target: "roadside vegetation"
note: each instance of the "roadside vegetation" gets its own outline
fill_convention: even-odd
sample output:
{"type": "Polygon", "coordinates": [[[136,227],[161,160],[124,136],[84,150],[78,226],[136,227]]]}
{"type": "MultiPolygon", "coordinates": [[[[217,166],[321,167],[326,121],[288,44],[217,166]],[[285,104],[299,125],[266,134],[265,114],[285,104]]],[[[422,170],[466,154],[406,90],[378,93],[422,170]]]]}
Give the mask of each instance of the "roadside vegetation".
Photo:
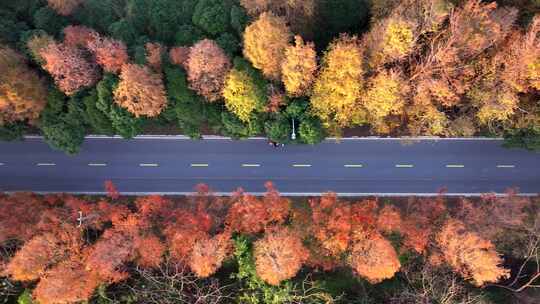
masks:
{"type": "Polygon", "coordinates": [[[220,134],[239,139],[264,134],[277,143],[291,142],[292,120],[298,133],[296,143],[316,144],[327,135],[366,135],[507,136],[509,146],[538,149],[540,145],[540,5],[535,0],[504,0],[493,2],[474,0],[306,0],[302,1],[262,0],[3,0],[0,6],[0,137],[7,140],[19,139],[24,134],[43,134],[50,145],[68,153],[77,153],[86,134],[120,135],[125,138],[148,133],[185,134],[197,140],[203,134],[220,134]]]}
{"type": "Polygon", "coordinates": [[[420,198],[415,197],[342,199],[331,193],[314,198],[286,198],[267,182],[267,193],[262,197],[254,197],[239,190],[231,197],[217,197],[204,185],[199,185],[194,195],[186,197],[167,197],[159,196],[121,197],[112,182],[105,182],[108,196],[75,196],[64,194],[41,195],[21,193],[0,196],[0,303],[38,303],[42,304],[69,303],[160,303],[269,303],[475,303],[481,304],[537,303],[540,293],[540,213],[538,197],[522,197],[511,191],[505,196],[487,195],[475,198],[448,198],[442,193],[438,197],[420,198]]]}

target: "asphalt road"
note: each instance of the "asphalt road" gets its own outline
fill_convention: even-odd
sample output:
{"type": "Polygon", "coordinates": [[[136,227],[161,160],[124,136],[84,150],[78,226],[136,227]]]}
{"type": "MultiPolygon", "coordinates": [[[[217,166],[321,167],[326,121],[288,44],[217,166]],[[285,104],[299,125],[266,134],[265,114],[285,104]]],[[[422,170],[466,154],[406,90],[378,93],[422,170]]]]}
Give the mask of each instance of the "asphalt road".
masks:
{"type": "Polygon", "coordinates": [[[451,193],[471,193],[502,192],[509,187],[519,187],[521,193],[540,193],[540,154],[514,149],[501,148],[502,140],[422,140],[414,142],[397,140],[373,139],[344,140],[339,143],[329,141],[316,146],[290,145],[283,148],[272,148],[263,140],[232,141],[223,139],[198,141],[171,139],[137,139],[128,141],[119,139],[87,139],[80,154],[71,157],[52,149],[40,139],[28,139],[23,142],[0,143],[0,191],[77,192],[103,192],[103,181],[110,179],[115,183],[121,192],[143,192],[176,193],[192,191],[196,183],[207,183],[217,192],[230,192],[240,186],[251,192],[264,192],[264,181],[272,180],[283,193],[318,193],[331,190],[342,194],[381,193],[433,193],[444,187],[451,193]]]}

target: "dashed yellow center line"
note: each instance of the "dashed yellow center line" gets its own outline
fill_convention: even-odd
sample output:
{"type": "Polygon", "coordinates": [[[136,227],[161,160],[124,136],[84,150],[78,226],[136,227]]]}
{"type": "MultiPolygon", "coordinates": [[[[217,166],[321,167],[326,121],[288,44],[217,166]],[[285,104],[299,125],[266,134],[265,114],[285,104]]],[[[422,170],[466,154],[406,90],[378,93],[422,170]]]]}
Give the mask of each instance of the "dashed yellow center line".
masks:
{"type": "Polygon", "coordinates": [[[305,168],[312,167],[312,165],[310,164],[293,164],[292,166],[296,168],[305,168]]]}
{"type": "Polygon", "coordinates": [[[515,168],[515,165],[497,165],[497,168],[515,168]]]}
{"type": "Polygon", "coordinates": [[[190,167],[209,167],[209,164],[195,163],[190,165],[192,166],[190,167]]]}
{"type": "Polygon", "coordinates": [[[446,168],[463,168],[466,166],[459,164],[450,164],[446,165],[446,168]]]}
{"type": "Polygon", "coordinates": [[[259,167],[262,165],[258,164],[242,164],[242,167],[259,167]]]}
{"type": "Polygon", "coordinates": [[[415,166],[411,164],[396,164],[395,167],[398,168],[412,168],[415,166]]]}
{"type": "Polygon", "coordinates": [[[37,163],[36,166],[56,166],[56,164],[54,163],[37,163]]]}
{"type": "Polygon", "coordinates": [[[141,167],[159,167],[159,164],[155,163],[142,163],[138,165],[141,167]]]}
{"type": "Polygon", "coordinates": [[[363,165],[361,164],[347,164],[343,166],[346,168],[363,168],[363,165]]]}
{"type": "Polygon", "coordinates": [[[88,166],[93,167],[104,167],[108,165],[105,163],[89,163],[88,166]]]}

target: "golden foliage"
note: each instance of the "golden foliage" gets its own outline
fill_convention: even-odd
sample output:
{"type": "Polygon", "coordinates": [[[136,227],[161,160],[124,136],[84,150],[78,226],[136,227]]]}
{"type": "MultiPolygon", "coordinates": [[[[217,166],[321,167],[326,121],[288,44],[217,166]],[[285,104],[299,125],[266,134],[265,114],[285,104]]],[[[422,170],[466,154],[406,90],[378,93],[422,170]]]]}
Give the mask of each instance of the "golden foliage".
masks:
{"type": "Polygon", "coordinates": [[[412,52],[416,39],[416,30],[417,25],[414,22],[408,21],[398,16],[393,16],[376,23],[371,31],[367,35],[365,39],[365,44],[367,49],[368,61],[371,68],[375,69],[384,64],[391,61],[398,60],[403,58],[412,52]]]}
{"type": "Polygon", "coordinates": [[[294,277],[301,268],[303,264],[308,258],[308,250],[303,246],[302,241],[299,237],[285,228],[266,233],[263,239],[256,241],[254,245],[254,252],[256,272],[259,277],[266,282],[272,285],[278,285],[283,281],[294,277]]]}
{"type": "Polygon", "coordinates": [[[313,43],[304,43],[303,39],[299,36],[295,36],[295,46],[288,46],[285,50],[285,58],[281,66],[282,74],[282,80],[289,96],[297,96],[308,95],[315,78],[315,73],[317,69],[316,51],[315,51],[313,43]]]}
{"type": "Polygon", "coordinates": [[[402,112],[405,102],[405,96],[408,90],[408,86],[400,74],[400,73],[394,70],[388,71],[385,70],[372,77],[368,82],[366,93],[363,99],[363,104],[370,116],[374,117],[376,121],[386,116],[392,114],[399,114],[402,112]]]}
{"type": "Polygon", "coordinates": [[[475,233],[467,231],[463,223],[454,219],[449,219],[437,236],[437,241],[445,259],[452,268],[466,279],[470,279],[476,286],[481,286],[489,282],[496,282],[501,278],[509,277],[510,271],[500,266],[502,260],[495,250],[494,246],[489,240],[483,239],[475,233]]]}
{"type": "Polygon", "coordinates": [[[322,68],[315,82],[311,99],[312,112],[320,118],[327,126],[333,121],[342,127],[351,126],[360,112],[358,103],[363,87],[362,50],[356,37],[352,37],[344,35],[338,39],[331,43],[323,59],[322,68]]]}
{"type": "Polygon", "coordinates": [[[15,51],[7,47],[0,47],[0,83],[0,126],[10,122],[27,120],[31,123],[35,122],[44,108],[46,103],[46,97],[47,93],[44,82],[39,78],[37,74],[28,67],[22,56],[18,55],[15,51]]]}
{"type": "Polygon", "coordinates": [[[234,69],[232,69],[226,77],[225,84],[223,91],[223,96],[225,100],[225,105],[227,109],[238,117],[242,121],[247,123],[250,119],[251,113],[255,111],[262,111],[264,106],[265,97],[263,92],[258,88],[253,79],[247,72],[234,69]]]}
{"type": "Polygon", "coordinates": [[[245,57],[252,63],[255,68],[260,69],[265,76],[272,79],[279,79],[281,74],[281,65],[285,55],[285,50],[288,45],[292,34],[283,19],[274,15],[275,14],[265,12],[253,23],[246,27],[244,34],[244,46],[243,53],[245,57]]]}
{"type": "Polygon", "coordinates": [[[147,67],[134,64],[125,64],[122,68],[120,76],[120,81],[114,93],[114,99],[117,104],[126,109],[137,117],[142,116],[154,117],[160,114],[167,104],[167,100],[164,85],[161,76],[150,71],[147,67]]]}

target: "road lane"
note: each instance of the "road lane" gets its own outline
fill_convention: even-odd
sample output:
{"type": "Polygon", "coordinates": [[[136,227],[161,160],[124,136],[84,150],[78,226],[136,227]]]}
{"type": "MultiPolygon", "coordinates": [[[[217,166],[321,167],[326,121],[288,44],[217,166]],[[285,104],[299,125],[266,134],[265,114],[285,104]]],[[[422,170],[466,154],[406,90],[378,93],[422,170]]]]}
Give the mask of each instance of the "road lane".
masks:
{"type": "Polygon", "coordinates": [[[40,139],[28,139],[24,142],[0,143],[0,191],[45,191],[96,192],[103,191],[103,181],[111,178],[122,192],[189,192],[199,182],[206,182],[216,191],[229,192],[240,186],[248,191],[259,192],[264,190],[264,181],[273,180],[280,191],[289,193],[334,191],[344,193],[434,193],[444,186],[451,193],[503,192],[507,187],[519,187],[521,192],[540,193],[540,154],[521,150],[510,150],[501,147],[501,140],[421,140],[416,142],[393,140],[361,140],[327,141],[317,146],[289,145],[282,148],[272,148],[263,140],[232,141],[228,140],[206,140],[202,141],[153,139],[122,140],[118,139],[86,139],[80,154],[71,156],[52,150],[40,139]],[[36,164],[56,164],[53,166],[36,166],[36,164]]]}

